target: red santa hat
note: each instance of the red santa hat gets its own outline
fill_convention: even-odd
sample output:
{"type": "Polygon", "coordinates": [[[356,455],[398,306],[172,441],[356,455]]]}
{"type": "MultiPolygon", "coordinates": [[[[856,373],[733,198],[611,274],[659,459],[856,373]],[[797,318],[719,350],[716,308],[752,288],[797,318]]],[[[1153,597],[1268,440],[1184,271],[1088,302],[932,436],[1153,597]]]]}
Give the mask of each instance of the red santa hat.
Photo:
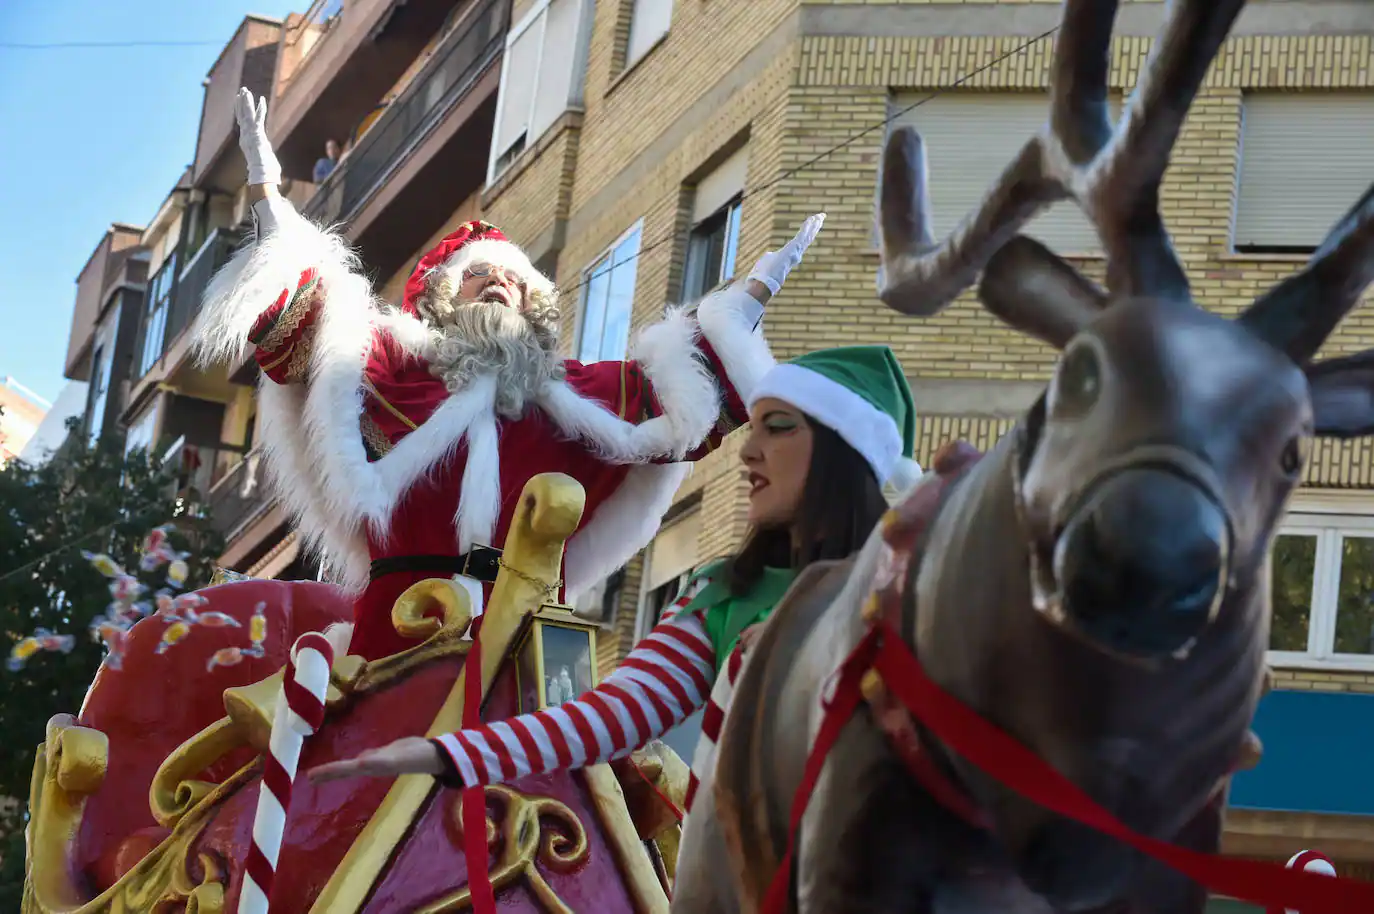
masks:
{"type": "Polygon", "coordinates": [[[415,300],[424,295],[431,276],[438,271],[450,271],[459,275],[471,264],[481,262],[511,269],[525,281],[529,293],[534,300],[552,304],[555,288],[552,281],[536,270],[526,254],[508,239],[496,226],[481,220],[473,220],[460,226],[420,259],[406,285],[401,308],[404,313],[420,317],[415,300]]]}

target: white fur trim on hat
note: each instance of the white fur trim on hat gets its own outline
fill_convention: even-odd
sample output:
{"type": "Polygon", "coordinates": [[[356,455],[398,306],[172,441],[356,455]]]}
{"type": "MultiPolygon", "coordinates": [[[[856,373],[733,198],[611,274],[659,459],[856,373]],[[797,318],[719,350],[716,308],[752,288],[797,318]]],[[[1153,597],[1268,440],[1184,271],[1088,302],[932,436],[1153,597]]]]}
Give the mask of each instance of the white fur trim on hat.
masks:
{"type": "Polygon", "coordinates": [[[532,291],[540,293],[546,298],[551,298],[554,292],[554,283],[535,268],[524,251],[511,242],[487,238],[482,238],[467,244],[455,251],[437,270],[461,274],[470,264],[483,262],[514,270],[532,291]]]}
{"type": "Polygon", "coordinates": [[[751,393],[747,405],[751,407],[759,399],[770,397],[789,403],[836,432],[869,463],[880,483],[887,482],[902,455],[902,439],[895,420],[855,392],[822,374],[792,363],[783,363],[775,366],[760,380],[751,393]]]}

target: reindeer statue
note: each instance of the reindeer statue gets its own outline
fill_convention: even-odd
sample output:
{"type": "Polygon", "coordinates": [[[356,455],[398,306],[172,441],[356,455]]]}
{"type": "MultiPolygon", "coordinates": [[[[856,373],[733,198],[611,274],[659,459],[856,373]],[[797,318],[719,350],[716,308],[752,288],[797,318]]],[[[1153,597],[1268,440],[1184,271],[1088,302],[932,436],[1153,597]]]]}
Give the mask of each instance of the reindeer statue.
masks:
{"type": "MultiPolygon", "coordinates": [[[[954,480],[922,482],[911,498],[938,484],[915,555],[895,573],[906,583],[897,632],[933,682],[1051,766],[1133,831],[1183,848],[1217,851],[1226,790],[1263,687],[1270,608],[1265,568],[1277,521],[1301,476],[1308,439],[1374,433],[1374,353],[1313,363],[1314,354],[1374,278],[1374,188],[1338,223],[1304,269],[1265,294],[1233,322],[1197,306],[1159,213],[1160,185],[1183,120],[1245,0],[1175,0],[1119,125],[1109,122],[1106,79],[1116,0],[1066,0],[1054,63],[1049,120],[952,235],[937,244],[930,233],[924,149],[913,130],[897,130],[888,142],[882,174],[883,302],[904,314],[933,315],[981,276],[979,298],[1001,320],[1062,350],[1046,392],[1011,433],[954,480]],[[1019,229],[1044,208],[1069,198],[1095,223],[1107,260],[1105,291],[1019,229]]],[[[917,721],[920,750],[981,815],[984,827],[967,824],[914,778],[880,725],[878,709],[861,705],[834,743],[794,836],[788,812],[822,721],[836,669],[869,629],[866,609],[891,566],[883,529],[852,560],[808,568],[773,615],[734,683],[713,769],[704,771],[679,860],[675,913],[758,911],[790,839],[797,840],[789,907],[804,912],[904,911],[925,914],[1198,914],[1207,896],[1195,882],[1092,829],[1049,812],[976,769],[917,721]]]]}

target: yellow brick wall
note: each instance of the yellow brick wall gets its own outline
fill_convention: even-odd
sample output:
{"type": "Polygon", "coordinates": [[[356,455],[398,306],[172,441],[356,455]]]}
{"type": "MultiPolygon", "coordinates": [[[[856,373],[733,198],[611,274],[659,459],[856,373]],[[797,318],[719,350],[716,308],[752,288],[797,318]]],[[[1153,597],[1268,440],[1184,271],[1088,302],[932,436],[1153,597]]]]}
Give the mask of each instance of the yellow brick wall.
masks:
{"type": "Polygon", "coordinates": [[[379,296],[388,303],[399,304],[404,291],[404,287],[420,258],[460,225],[466,222],[483,218],[479,193],[474,193],[464,200],[429,239],[407,259],[406,263],[383,284],[378,291],[379,296]]]}
{"type": "Polygon", "coordinates": [[[488,220],[499,227],[514,242],[523,246],[531,245],[554,226],[556,220],[568,218],[581,135],[581,116],[574,113],[566,115],[510,166],[508,170],[482,196],[488,220]]]}
{"type": "MultiPolygon", "coordinates": [[[[774,243],[785,237],[786,227],[811,210],[823,208],[831,215],[807,262],[769,312],[769,333],[784,356],[815,347],[850,343],[891,342],[910,373],[931,377],[1044,379],[1053,359],[1049,348],[1005,329],[976,305],[970,293],[937,318],[915,322],[883,310],[871,296],[877,263],[872,242],[872,211],[883,132],[878,131],[805,167],[778,188],[774,243]]],[[[1232,255],[1228,247],[1239,143],[1242,91],[1262,88],[1319,89],[1331,86],[1372,86],[1370,37],[1238,38],[1227,43],[1180,136],[1162,195],[1165,216],[1201,303],[1231,314],[1297,267],[1301,259],[1232,255]]],[[[784,134],[784,167],[795,168],[884,118],[889,92],[942,88],[1027,41],[1020,38],[862,38],[814,37],[803,39],[796,87],[789,98],[784,134]]],[[[1047,39],[970,79],[965,91],[1045,91],[1052,43],[1047,39]]],[[[1122,38],[1113,43],[1112,87],[1129,92],[1151,43],[1145,38],[1122,38]]],[[[1332,355],[1374,345],[1374,314],[1367,309],[1349,318],[1326,349],[1332,355]]]]}
{"type": "MultiPolygon", "coordinates": [[[[526,244],[548,228],[566,200],[568,239],[557,264],[560,286],[574,293],[565,304],[565,345],[575,334],[579,272],[640,218],[644,252],[637,264],[635,323],[652,319],[679,291],[689,193],[683,186],[717,152],[747,133],[750,154],[738,268],[785,242],[807,215],[823,209],[829,216],[821,237],[769,311],[766,333],[781,358],[824,346],[879,342],[893,344],[910,374],[928,378],[1045,380],[1054,358],[1049,348],[1001,327],[967,295],[936,318],[918,321],[887,312],[873,296],[877,259],[871,231],[877,174],[890,93],[942,89],[1028,40],[1008,37],[894,38],[801,37],[783,45],[763,72],[645,170],[641,153],[680,122],[703,93],[795,12],[795,0],[759,0],[746,5],[678,2],[667,39],[626,71],[620,65],[628,2],[597,3],[580,129],[525,155],[489,202],[488,216],[526,244]],[[597,195],[617,181],[624,185],[610,207],[597,195]]],[[[1242,92],[1253,89],[1373,88],[1371,37],[1268,37],[1233,38],[1222,51],[1180,137],[1162,195],[1165,216],[1200,302],[1230,315],[1296,268],[1300,259],[1233,255],[1228,249],[1240,133],[1242,92]]],[[[735,548],[744,530],[744,493],[737,474],[738,434],[698,467],[678,497],[700,492],[706,518],[699,550],[703,560],[735,548]]],[[[1048,39],[969,79],[962,91],[1045,91],[1052,44],[1048,39]]],[[[1317,485],[1374,485],[1374,457],[1366,446],[1321,442],[1315,450],[1306,482],[1317,485]]],[[[916,457],[924,463],[942,442],[960,436],[985,449],[1011,424],[1005,421],[922,414],[916,457]]],[[[1113,42],[1112,87],[1131,91],[1152,42],[1129,36],[1113,42]]],[[[1374,313],[1352,315],[1326,349],[1331,355],[1374,346],[1374,313]]],[[[620,651],[628,649],[639,590],[628,582],[616,628],[620,651]]],[[[1286,671],[1288,683],[1347,683],[1359,680],[1286,671]]],[[[1078,259],[1085,274],[1101,276],[1101,260],[1078,259]]],[[[808,6],[846,0],[799,0],[808,6]]]]}

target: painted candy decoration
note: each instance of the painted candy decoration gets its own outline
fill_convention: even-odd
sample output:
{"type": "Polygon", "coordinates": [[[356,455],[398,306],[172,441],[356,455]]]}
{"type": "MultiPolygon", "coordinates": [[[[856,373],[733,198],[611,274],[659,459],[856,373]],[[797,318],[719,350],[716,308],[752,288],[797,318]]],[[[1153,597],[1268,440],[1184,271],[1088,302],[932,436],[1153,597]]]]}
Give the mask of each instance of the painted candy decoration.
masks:
{"type": "MultiPolygon", "coordinates": [[[[249,634],[250,646],[245,648],[234,646],[222,648],[214,653],[207,661],[207,672],[219,667],[236,665],[249,657],[257,658],[264,656],[265,650],[263,646],[266,635],[266,602],[259,602],[255,607],[254,613],[249,622],[249,634]]],[[[223,616],[222,612],[202,613],[198,618],[202,619],[211,615],[223,616]]],[[[226,616],[224,617],[236,627],[240,627],[238,621],[226,616]]]]}
{"type": "Polygon", "coordinates": [[[127,575],[122,567],[106,554],[97,554],[83,550],[81,554],[82,558],[89,562],[104,576],[114,578],[127,575]]]}
{"type": "Polygon", "coordinates": [[[184,621],[179,620],[166,627],[160,642],[155,650],[155,654],[161,654],[184,638],[190,633],[191,625],[184,621]]]}
{"type": "Polygon", "coordinates": [[[45,628],[36,628],[32,634],[22,639],[14,645],[7,661],[7,668],[11,671],[16,671],[22,668],[28,659],[41,652],[51,652],[70,653],[75,643],[75,637],[69,634],[56,634],[45,628]]]}

